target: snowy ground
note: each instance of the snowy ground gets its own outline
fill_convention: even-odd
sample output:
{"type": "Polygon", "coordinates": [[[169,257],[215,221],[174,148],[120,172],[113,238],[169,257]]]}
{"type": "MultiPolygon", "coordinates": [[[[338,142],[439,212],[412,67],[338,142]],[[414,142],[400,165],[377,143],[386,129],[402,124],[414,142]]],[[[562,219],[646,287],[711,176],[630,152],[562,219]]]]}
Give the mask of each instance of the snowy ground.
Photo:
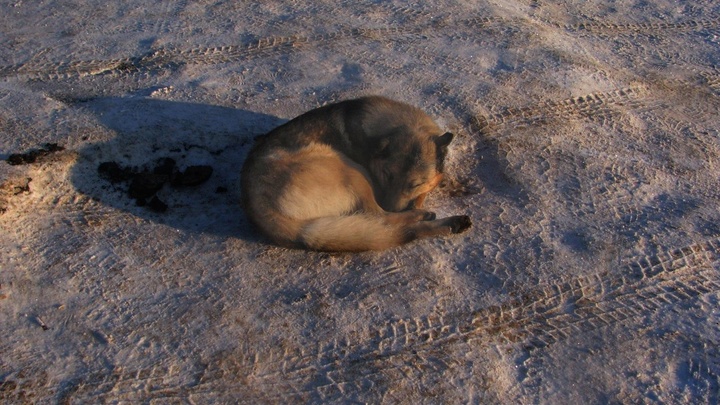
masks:
{"type": "Polygon", "coordinates": [[[431,1],[412,4],[371,1],[98,1],[17,1],[0,3],[0,159],[57,144],[63,148],[21,165],[0,164],[0,403],[226,403],[357,402],[388,403],[717,403],[720,398],[720,9],[716,1],[431,1]],[[238,173],[253,137],[311,108],[364,94],[380,94],[418,105],[457,135],[448,159],[449,180],[426,203],[440,215],[471,215],[474,225],[467,233],[446,239],[425,240],[381,253],[329,254],[281,249],[268,244],[249,228],[237,202],[238,173]],[[123,183],[112,184],[97,173],[103,161],[149,170],[163,157],[174,158],[178,166],[211,165],[215,172],[206,183],[193,187],[160,189],[157,196],[169,206],[164,214],[136,205],[123,183]]]}

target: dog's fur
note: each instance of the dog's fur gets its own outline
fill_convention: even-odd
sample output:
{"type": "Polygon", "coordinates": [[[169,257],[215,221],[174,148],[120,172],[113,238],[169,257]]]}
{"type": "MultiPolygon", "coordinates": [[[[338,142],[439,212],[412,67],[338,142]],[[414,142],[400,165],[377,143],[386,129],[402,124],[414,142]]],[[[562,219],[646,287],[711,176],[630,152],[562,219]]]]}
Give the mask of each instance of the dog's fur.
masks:
{"type": "Polygon", "coordinates": [[[434,214],[420,209],[427,193],[437,186],[442,178],[443,161],[453,134],[445,133],[422,111],[406,104],[380,97],[374,96],[332,104],[307,112],[259,138],[244,164],[241,176],[242,200],[246,214],[263,233],[279,245],[327,251],[352,251],[379,250],[403,244],[418,238],[461,233],[471,225],[469,217],[460,215],[436,220],[434,214]]]}

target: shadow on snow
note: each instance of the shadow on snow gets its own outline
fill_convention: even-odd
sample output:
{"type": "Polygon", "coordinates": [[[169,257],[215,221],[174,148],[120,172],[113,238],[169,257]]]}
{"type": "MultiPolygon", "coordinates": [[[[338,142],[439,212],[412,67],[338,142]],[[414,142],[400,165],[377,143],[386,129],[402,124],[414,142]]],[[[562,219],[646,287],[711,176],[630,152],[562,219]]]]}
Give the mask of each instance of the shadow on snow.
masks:
{"type": "Polygon", "coordinates": [[[92,112],[103,125],[118,135],[106,142],[93,143],[81,149],[71,176],[74,187],[80,192],[108,205],[154,222],[163,223],[176,229],[256,240],[258,236],[250,227],[241,209],[239,201],[239,178],[242,165],[255,137],[266,133],[285,121],[276,117],[249,111],[210,105],[139,98],[113,98],[84,100],[78,106],[92,112]],[[173,186],[169,180],[152,195],[168,207],[165,211],[153,210],[145,200],[131,197],[129,191],[132,177],[110,180],[106,172],[98,169],[105,162],[111,162],[128,173],[151,173],[164,162],[175,162],[171,170],[182,173],[190,166],[212,166],[212,175],[199,185],[173,186]]]}

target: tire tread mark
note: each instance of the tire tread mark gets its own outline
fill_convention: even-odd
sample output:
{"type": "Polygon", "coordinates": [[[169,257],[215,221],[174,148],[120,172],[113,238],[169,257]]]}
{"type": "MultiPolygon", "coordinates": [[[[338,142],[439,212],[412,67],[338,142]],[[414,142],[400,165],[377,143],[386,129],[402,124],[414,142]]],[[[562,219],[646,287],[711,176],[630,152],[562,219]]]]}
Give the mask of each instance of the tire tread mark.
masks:
{"type": "MultiPolygon", "coordinates": [[[[716,239],[642,259],[627,265],[619,274],[601,273],[531,290],[506,303],[470,313],[423,317],[392,322],[372,332],[367,342],[355,344],[347,340],[320,344],[313,354],[298,352],[285,358],[280,369],[263,374],[260,378],[277,381],[282,386],[305,382],[307,377],[349,367],[380,363],[378,372],[364,373],[358,384],[375,376],[380,380],[387,378],[382,364],[394,357],[455,343],[480,341],[485,345],[489,343],[514,345],[520,343],[526,347],[543,348],[581,332],[587,332],[632,319],[646,316],[662,308],[720,290],[717,265],[720,260],[720,240],[716,239]]],[[[331,385],[352,383],[336,380],[331,385]]],[[[284,395],[279,388],[276,395],[284,395]]],[[[308,395],[314,388],[303,392],[308,395]]]]}
{"type": "MultiPolygon", "coordinates": [[[[103,60],[98,60],[37,63],[32,61],[22,64],[0,66],[0,77],[21,76],[44,80],[54,80],[77,76],[81,77],[106,73],[154,69],[177,64],[216,64],[267,56],[291,51],[299,47],[313,44],[318,45],[335,40],[359,38],[376,39],[407,35],[429,35],[450,24],[460,25],[470,28],[477,28],[505,21],[501,19],[485,16],[474,16],[454,22],[441,19],[428,18],[414,26],[404,27],[364,28],[348,28],[329,33],[305,36],[301,35],[265,37],[248,44],[197,48],[184,50],[172,49],[160,49],[143,56],[103,60]]],[[[590,22],[564,26],[566,30],[580,32],[658,30],[703,29],[716,27],[720,19],[692,21],[680,23],[657,23],[615,24],[600,22],[590,22]]]]}
{"type": "Polygon", "coordinates": [[[711,72],[701,72],[700,75],[702,77],[706,84],[712,91],[716,95],[720,95],[720,69],[714,66],[711,72]]]}
{"type": "Polygon", "coordinates": [[[344,29],[329,33],[305,36],[301,35],[264,37],[248,44],[186,49],[175,49],[169,48],[159,49],[142,56],[103,60],[74,61],[54,63],[49,62],[40,64],[32,63],[0,66],[0,77],[19,76],[27,76],[34,79],[49,80],[113,73],[117,73],[157,69],[168,66],[188,64],[217,64],[268,56],[290,52],[303,46],[320,45],[331,41],[361,39],[373,40],[407,35],[411,36],[424,33],[428,26],[416,27],[356,28],[344,29]]]}
{"type": "Polygon", "coordinates": [[[691,31],[703,29],[710,29],[717,28],[720,22],[720,18],[714,18],[703,20],[692,20],[674,23],[666,22],[636,23],[620,24],[596,21],[565,25],[556,25],[566,30],[576,32],[584,32],[597,33],[614,32],[618,33],[627,32],[651,32],[674,31],[691,31]]]}
{"type": "MultiPolygon", "coordinates": [[[[342,339],[318,343],[316,348],[287,349],[260,355],[246,351],[237,356],[223,356],[211,361],[195,378],[196,382],[170,386],[167,381],[180,380],[178,367],[159,365],[147,369],[129,370],[118,368],[110,375],[103,373],[89,374],[74,380],[73,384],[63,384],[62,391],[75,399],[85,397],[136,400],[214,395],[221,389],[258,396],[258,390],[249,386],[254,381],[273,388],[262,395],[264,399],[307,399],[318,395],[325,398],[364,388],[417,371],[406,370],[402,365],[408,356],[453,344],[522,344],[526,347],[539,348],[548,346],[576,334],[645,316],[660,309],[710,293],[720,291],[718,264],[720,260],[720,238],[708,241],[640,259],[627,265],[617,273],[603,272],[560,283],[541,286],[515,295],[513,299],[499,305],[467,313],[431,315],[389,323],[368,333],[363,340],[342,339]],[[227,379],[250,373],[250,377],[228,385],[227,379]],[[311,384],[320,374],[328,377],[322,384],[311,384]],[[261,365],[270,367],[259,373],[255,371],[261,365]],[[360,370],[349,374],[337,370],[360,370]]],[[[0,398],[13,401],[24,399],[30,383],[8,375],[0,384],[0,398]]],[[[49,380],[35,383],[34,395],[61,396],[60,386],[49,380]]]]}
{"type": "Polygon", "coordinates": [[[568,118],[591,118],[602,115],[613,114],[612,106],[623,106],[640,107],[648,90],[644,87],[638,86],[614,90],[606,92],[589,94],[557,101],[546,101],[536,105],[521,107],[500,107],[498,112],[492,112],[486,116],[476,115],[474,119],[473,129],[479,131],[485,131],[489,129],[508,125],[516,127],[541,124],[551,119],[568,118]]]}

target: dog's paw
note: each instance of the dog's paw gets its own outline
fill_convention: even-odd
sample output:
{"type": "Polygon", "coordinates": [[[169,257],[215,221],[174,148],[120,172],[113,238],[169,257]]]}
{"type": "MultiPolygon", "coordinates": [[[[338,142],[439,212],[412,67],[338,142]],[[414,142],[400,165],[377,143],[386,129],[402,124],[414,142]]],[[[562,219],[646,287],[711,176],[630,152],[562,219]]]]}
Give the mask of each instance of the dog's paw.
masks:
{"type": "Polygon", "coordinates": [[[450,224],[452,233],[461,233],[465,231],[471,227],[472,223],[469,216],[464,215],[462,216],[455,216],[450,218],[451,222],[450,224]]]}

